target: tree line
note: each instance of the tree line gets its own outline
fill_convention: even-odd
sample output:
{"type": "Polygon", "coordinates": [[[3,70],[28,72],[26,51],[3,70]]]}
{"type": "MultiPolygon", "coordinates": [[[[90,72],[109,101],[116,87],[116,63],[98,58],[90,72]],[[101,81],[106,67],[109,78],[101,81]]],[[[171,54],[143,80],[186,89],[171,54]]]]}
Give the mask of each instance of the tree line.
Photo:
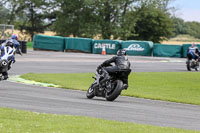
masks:
{"type": "Polygon", "coordinates": [[[11,24],[16,26],[14,27],[28,34],[33,38],[34,34],[42,33],[46,30],[50,30],[55,32],[61,36],[67,36],[72,35],[75,37],[83,37],[92,38],[98,35],[100,35],[102,39],[106,39],[137,40],[147,40],[155,42],[159,42],[179,34],[189,34],[195,37],[200,38],[200,23],[196,22],[184,22],[184,20],[180,18],[173,16],[171,12],[174,7],[169,7],[170,2],[172,2],[175,0],[8,0],[1,0],[0,5],[0,17],[1,15],[0,24],[11,24]]]}

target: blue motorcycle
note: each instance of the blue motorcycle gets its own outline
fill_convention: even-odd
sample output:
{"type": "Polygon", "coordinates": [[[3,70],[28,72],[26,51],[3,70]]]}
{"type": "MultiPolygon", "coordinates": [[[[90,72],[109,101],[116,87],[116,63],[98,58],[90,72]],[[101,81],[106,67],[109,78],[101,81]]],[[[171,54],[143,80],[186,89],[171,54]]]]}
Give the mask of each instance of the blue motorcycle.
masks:
{"type": "Polygon", "coordinates": [[[7,73],[8,70],[10,69],[13,62],[13,60],[15,53],[16,50],[14,46],[13,47],[13,43],[12,40],[9,39],[7,40],[3,43],[0,46],[0,80],[1,80],[5,79],[4,80],[8,78],[7,73]]]}

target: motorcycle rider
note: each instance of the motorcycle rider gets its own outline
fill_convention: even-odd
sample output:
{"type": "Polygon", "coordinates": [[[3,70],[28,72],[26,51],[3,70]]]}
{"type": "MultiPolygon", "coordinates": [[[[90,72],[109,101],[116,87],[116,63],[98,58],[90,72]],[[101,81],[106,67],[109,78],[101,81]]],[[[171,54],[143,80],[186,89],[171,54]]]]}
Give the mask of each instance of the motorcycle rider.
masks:
{"type": "Polygon", "coordinates": [[[192,60],[190,59],[194,58],[197,64],[198,67],[199,65],[199,57],[200,53],[199,48],[195,45],[197,44],[193,43],[192,46],[189,47],[187,51],[187,56],[188,60],[192,60]]]}
{"type": "MultiPolygon", "coordinates": [[[[98,66],[97,70],[98,70],[103,67],[104,67],[103,69],[105,70],[104,79],[101,80],[100,83],[102,85],[106,84],[105,83],[109,78],[109,74],[114,73],[114,72],[122,70],[131,70],[130,67],[131,64],[130,63],[126,55],[126,51],[122,49],[121,49],[117,51],[117,55],[113,57],[112,58],[105,61],[100,65],[98,66]],[[111,63],[114,63],[115,65],[116,66],[112,66],[111,63]]],[[[128,74],[127,72],[127,74],[123,76],[123,80],[124,86],[123,84],[123,89],[127,89],[128,87],[128,76],[130,73],[130,71],[129,72],[128,74]]]]}
{"type": "MultiPolygon", "coordinates": [[[[19,53],[21,56],[22,54],[20,47],[20,43],[18,41],[18,36],[15,34],[14,33],[11,37],[11,38],[13,41],[14,46],[16,49],[18,54],[19,53]]],[[[13,59],[13,63],[15,63],[15,58],[14,55],[12,61],[13,59]]]]}
{"type": "MultiPolygon", "coordinates": [[[[2,46],[5,46],[10,44],[15,47],[15,49],[17,50],[17,54],[18,52],[21,56],[22,54],[20,47],[20,43],[18,41],[18,36],[15,34],[14,33],[11,37],[11,39],[7,39],[3,44],[2,42],[2,46]],[[11,43],[12,40],[12,45],[11,43]]],[[[13,64],[15,61],[15,59],[13,59],[13,64]]]]}

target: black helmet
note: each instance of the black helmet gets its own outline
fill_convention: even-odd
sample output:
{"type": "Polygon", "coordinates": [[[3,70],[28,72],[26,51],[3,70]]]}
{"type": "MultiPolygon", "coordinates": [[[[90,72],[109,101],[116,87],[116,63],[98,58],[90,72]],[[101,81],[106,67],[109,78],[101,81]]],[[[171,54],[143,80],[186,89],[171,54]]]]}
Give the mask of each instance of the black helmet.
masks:
{"type": "Polygon", "coordinates": [[[123,49],[119,49],[117,52],[117,56],[121,56],[126,55],[126,50],[123,49]]]}

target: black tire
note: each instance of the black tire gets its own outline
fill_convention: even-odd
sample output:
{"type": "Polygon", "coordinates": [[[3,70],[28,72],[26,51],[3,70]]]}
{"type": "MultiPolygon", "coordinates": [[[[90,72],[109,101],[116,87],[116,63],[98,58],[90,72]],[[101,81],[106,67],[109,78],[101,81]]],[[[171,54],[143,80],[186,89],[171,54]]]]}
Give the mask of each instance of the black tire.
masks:
{"type": "Polygon", "coordinates": [[[87,91],[86,95],[87,97],[87,98],[91,99],[95,96],[94,91],[93,85],[95,84],[92,84],[87,91]]]}
{"type": "Polygon", "coordinates": [[[190,61],[188,61],[187,64],[187,70],[190,71],[191,71],[190,65],[190,61]]]}
{"type": "Polygon", "coordinates": [[[108,93],[107,92],[105,96],[107,101],[114,101],[121,93],[122,88],[123,84],[124,83],[120,80],[115,81],[116,83],[115,88],[112,92],[108,93]]]}
{"type": "Polygon", "coordinates": [[[199,71],[199,67],[197,67],[196,66],[195,71],[199,71]]]}
{"type": "Polygon", "coordinates": [[[0,81],[3,80],[2,74],[0,72],[0,81]]]}

